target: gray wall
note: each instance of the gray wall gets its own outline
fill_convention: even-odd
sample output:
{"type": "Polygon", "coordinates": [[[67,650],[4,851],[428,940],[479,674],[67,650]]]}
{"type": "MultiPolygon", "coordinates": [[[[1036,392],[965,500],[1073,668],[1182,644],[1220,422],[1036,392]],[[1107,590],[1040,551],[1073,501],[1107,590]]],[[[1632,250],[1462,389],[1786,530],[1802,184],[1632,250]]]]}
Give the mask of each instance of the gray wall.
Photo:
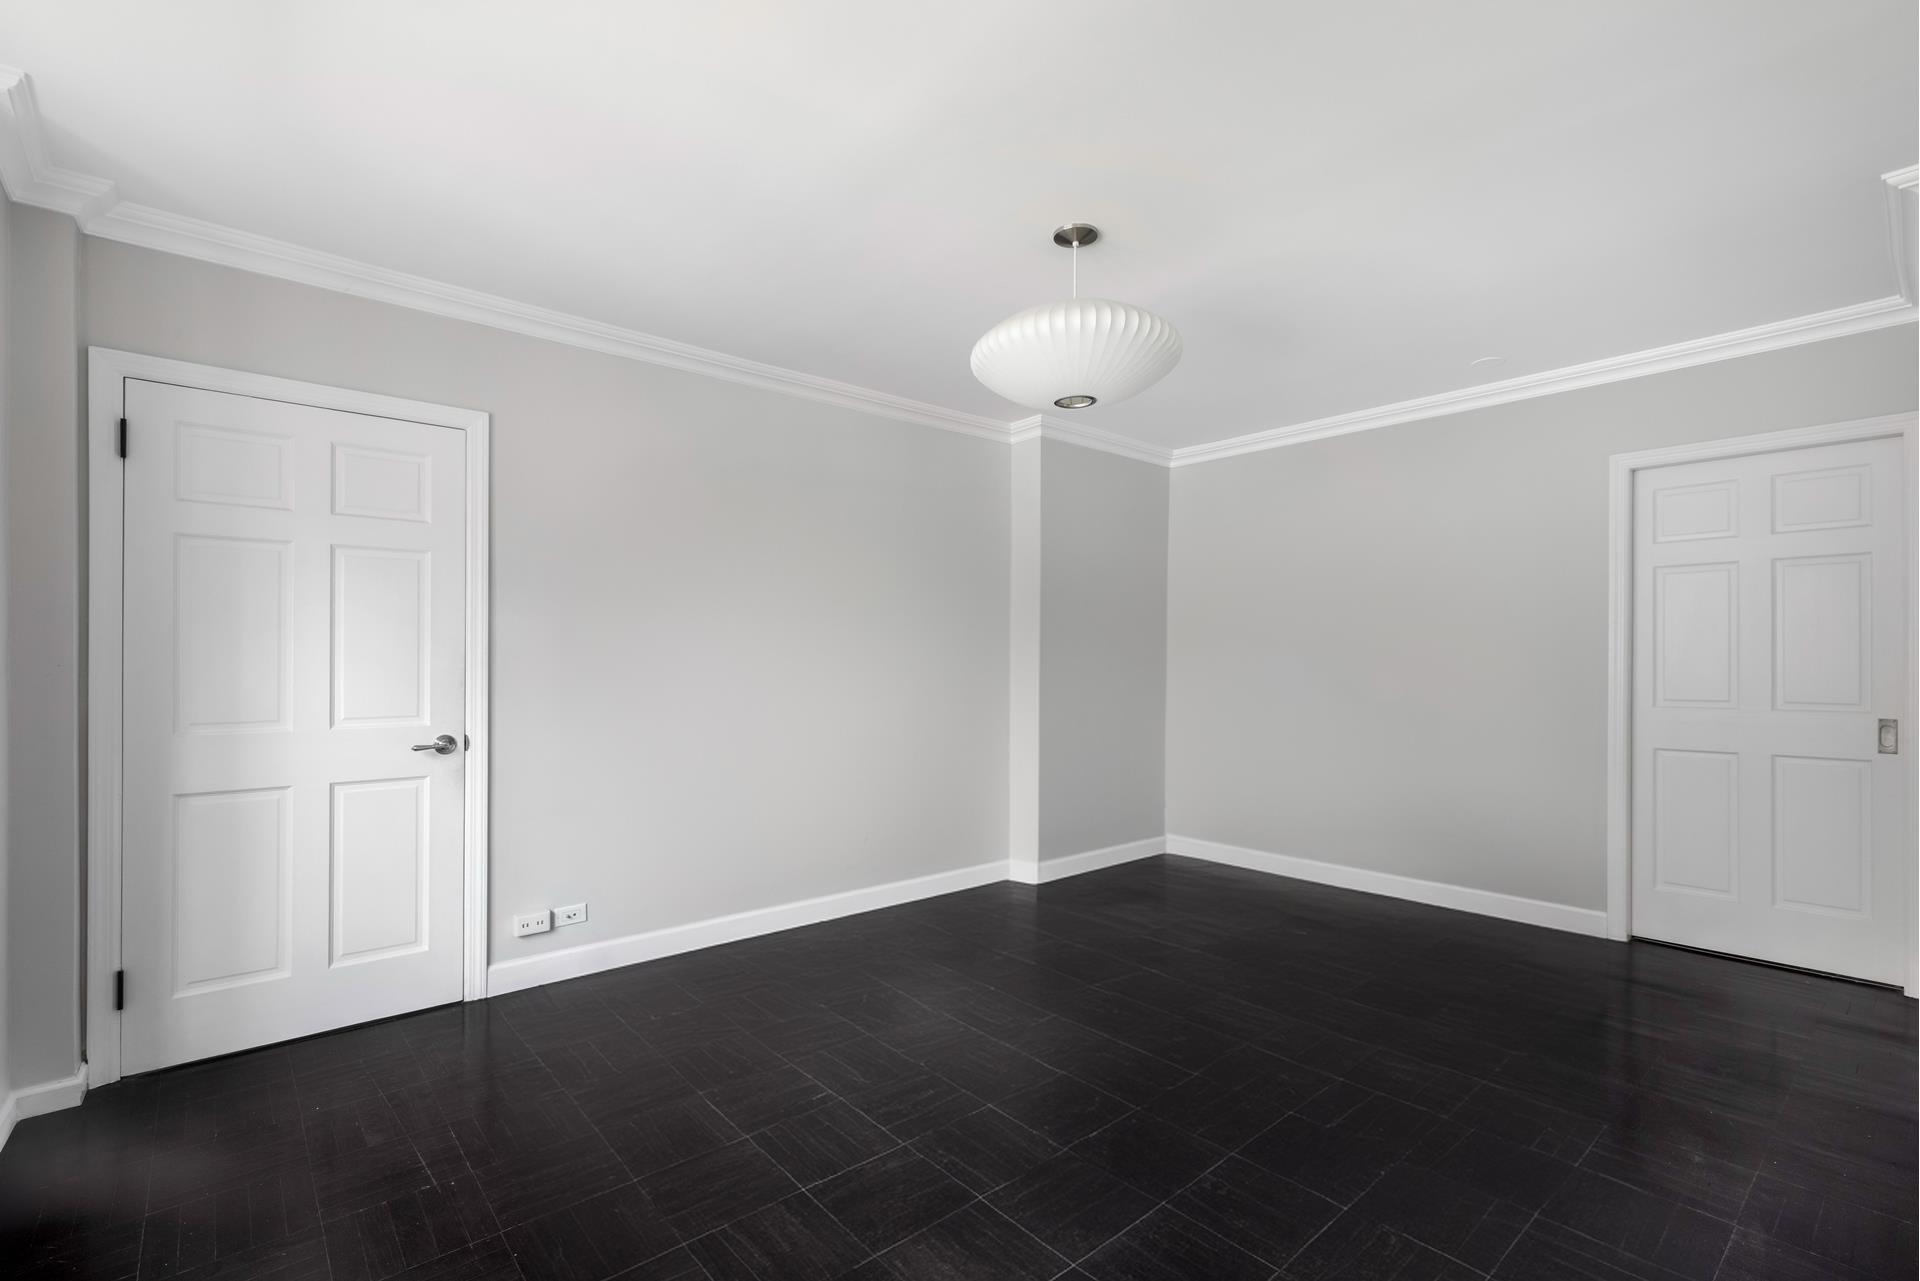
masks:
{"type": "Polygon", "coordinates": [[[1009,624],[1009,813],[1008,858],[1030,880],[1039,859],[1039,830],[1041,807],[1041,623],[1043,462],[1043,441],[1036,437],[1010,447],[1010,601],[1009,624]]]}
{"type": "Polygon", "coordinates": [[[1041,441],[1040,579],[1039,858],[1043,860],[1164,835],[1168,490],[1168,469],[1052,440],[1041,441]]]}
{"type": "Polygon", "coordinates": [[[1010,451],[995,442],[895,422],[112,243],[87,239],[82,311],[87,343],[490,411],[493,417],[492,950],[495,961],[1006,858],[1010,451]],[[524,941],[511,937],[513,914],[586,900],[590,922],[524,941]]]}
{"type": "Polygon", "coordinates": [[[1604,909],[1607,463],[1611,454],[1911,410],[1916,406],[1915,329],[1904,327],[1434,420],[1176,469],[1171,479],[1168,830],[1186,836],[1589,908],[1604,909]]]}
{"type": "MultiPolygon", "coordinates": [[[[6,492],[7,464],[12,424],[11,401],[14,378],[11,367],[14,348],[11,316],[13,297],[11,258],[14,205],[0,193],[0,571],[7,563],[6,525],[12,508],[6,492]]],[[[0,928],[10,934],[9,901],[10,860],[8,835],[9,811],[9,746],[11,719],[6,708],[6,682],[3,677],[8,667],[8,621],[4,573],[0,572],[0,928]]],[[[9,991],[12,969],[6,946],[0,943],[0,1104],[10,1092],[9,991]]]]}
{"type": "Polygon", "coordinates": [[[73,1074],[80,1056],[81,844],[83,801],[83,724],[79,640],[82,624],[81,428],[76,411],[81,383],[76,295],[81,238],[70,218],[18,205],[11,210],[10,317],[6,356],[10,369],[4,498],[6,554],[6,707],[9,732],[6,833],[9,868],[7,939],[10,1077],[16,1086],[33,1086],[73,1074]]]}

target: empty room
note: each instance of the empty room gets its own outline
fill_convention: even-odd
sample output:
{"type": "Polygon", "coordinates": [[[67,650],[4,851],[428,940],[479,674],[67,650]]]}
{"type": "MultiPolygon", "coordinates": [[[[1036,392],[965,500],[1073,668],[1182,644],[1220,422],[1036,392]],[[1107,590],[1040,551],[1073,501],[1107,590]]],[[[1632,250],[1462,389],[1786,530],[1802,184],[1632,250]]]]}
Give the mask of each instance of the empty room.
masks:
{"type": "Polygon", "coordinates": [[[0,0],[0,1276],[17,1281],[1906,1281],[1920,1275],[1920,701],[1920,14],[1912,0],[1373,0],[1148,4],[550,0],[0,0]]]}

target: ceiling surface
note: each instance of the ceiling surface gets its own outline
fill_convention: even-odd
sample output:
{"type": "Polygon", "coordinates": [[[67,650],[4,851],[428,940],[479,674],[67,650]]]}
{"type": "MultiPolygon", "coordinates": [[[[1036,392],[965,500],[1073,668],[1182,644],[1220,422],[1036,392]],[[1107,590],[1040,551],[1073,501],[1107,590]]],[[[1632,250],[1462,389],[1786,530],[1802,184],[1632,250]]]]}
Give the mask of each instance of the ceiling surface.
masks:
{"type": "Polygon", "coordinates": [[[1916,16],[1912,0],[1604,0],[1325,0],[1321,3],[1059,4],[734,0],[702,5],[483,0],[96,0],[63,4],[0,0],[0,60],[32,75],[53,163],[115,180],[125,200],[827,378],[1005,420],[1026,415],[972,380],[967,355],[977,336],[1009,312],[1068,293],[1067,254],[1050,243],[1057,223],[1093,221],[1106,236],[1080,257],[1081,291],[1159,310],[1184,332],[1186,359],[1159,387],[1074,420],[1166,447],[1186,446],[1805,315],[1897,293],[1881,174],[1916,161],[1916,16]]]}

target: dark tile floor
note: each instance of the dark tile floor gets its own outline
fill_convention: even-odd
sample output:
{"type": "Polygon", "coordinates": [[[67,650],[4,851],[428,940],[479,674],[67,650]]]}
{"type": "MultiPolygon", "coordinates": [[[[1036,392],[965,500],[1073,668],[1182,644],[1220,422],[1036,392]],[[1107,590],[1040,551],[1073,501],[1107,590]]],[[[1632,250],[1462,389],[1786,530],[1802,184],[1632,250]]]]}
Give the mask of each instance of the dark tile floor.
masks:
{"type": "Polygon", "coordinates": [[[538,1279],[1127,1281],[1343,1278],[1347,1281],[1640,1281],[1915,1277],[1915,1012],[1901,995],[1646,945],[1621,946],[1168,857],[1039,887],[1001,885],[130,1081],[94,1093],[81,1108],[23,1122],[0,1157],[0,1271],[12,1278],[538,1279]]]}

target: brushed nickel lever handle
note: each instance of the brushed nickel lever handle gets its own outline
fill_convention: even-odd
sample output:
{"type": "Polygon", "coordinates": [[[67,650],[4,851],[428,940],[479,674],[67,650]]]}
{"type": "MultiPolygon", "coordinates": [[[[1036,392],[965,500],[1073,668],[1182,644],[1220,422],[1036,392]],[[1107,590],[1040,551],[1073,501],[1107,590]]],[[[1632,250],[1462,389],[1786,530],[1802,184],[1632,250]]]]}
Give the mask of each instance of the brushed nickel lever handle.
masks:
{"type": "Polygon", "coordinates": [[[433,742],[413,745],[411,750],[415,752],[431,751],[441,755],[447,755],[453,753],[457,747],[457,740],[451,734],[440,734],[433,742]]]}

